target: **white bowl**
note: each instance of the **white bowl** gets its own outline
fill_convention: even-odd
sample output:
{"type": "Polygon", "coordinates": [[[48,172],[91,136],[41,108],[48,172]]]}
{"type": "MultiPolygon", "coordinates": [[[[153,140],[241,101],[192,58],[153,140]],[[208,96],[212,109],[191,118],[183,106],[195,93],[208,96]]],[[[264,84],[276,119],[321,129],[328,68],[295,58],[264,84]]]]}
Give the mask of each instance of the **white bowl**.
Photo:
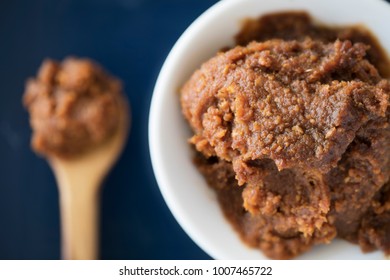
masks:
{"type": "MultiPolygon", "coordinates": [[[[149,143],[153,167],[158,184],[165,200],[177,221],[191,238],[206,252],[215,259],[266,259],[259,250],[249,248],[244,244],[224,217],[214,194],[193,164],[191,151],[187,139],[192,135],[181,113],[178,90],[196,69],[222,47],[234,44],[233,37],[239,30],[242,19],[259,16],[267,13],[279,11],[304,10],[310,13],[316,20],[328,24],[344,25],[362,23],[370,29],[379,39],[383,47],[390,52],[390,32],[388,32],[390,13],[390,5],[381,0],[326,0],[223,0],[210,8],[191,24],[174,46],[163,66],[154,89],[149,118],[149,143]]],[[[383,254],[379,252],[368,254],[361,253],[360,248],[341,240],[336,240],[330,245],[317,246],[299,258],[304,259],[384,259],[383,254]]]]}

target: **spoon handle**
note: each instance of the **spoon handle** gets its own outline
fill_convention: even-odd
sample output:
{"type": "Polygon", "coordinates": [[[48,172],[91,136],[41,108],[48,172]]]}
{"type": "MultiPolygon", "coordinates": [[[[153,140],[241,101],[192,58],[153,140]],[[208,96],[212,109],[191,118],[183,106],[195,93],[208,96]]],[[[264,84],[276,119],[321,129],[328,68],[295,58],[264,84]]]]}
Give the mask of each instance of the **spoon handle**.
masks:
{"type": "Polygon", "coordinates": [[[103,180],[123,149],[129,128],[129,111],[127,102],[124,98],[122,105],[123,111],[117,132],[109,140],[90,151],[77,157],[71,159],[67,159],[55,157],[50,158],[49,162],[55,174],[60,195],[60,206],[62,231],[62,254],[64,259],[98,259],[98,243],[100,198],[100,187],[103,180]]]}
{"type": "Polygon", "coordinates": [[[69,174],[76,174],[68,171],[65,166],[56,166],[55,171],[59,188],[60,202],[62,245],[62,259],[87,259],[89,260],[98,258],[98,247],[99,207],[100,181],[93,180],[86,174],[81,174],[69,176],[69,174]]]}

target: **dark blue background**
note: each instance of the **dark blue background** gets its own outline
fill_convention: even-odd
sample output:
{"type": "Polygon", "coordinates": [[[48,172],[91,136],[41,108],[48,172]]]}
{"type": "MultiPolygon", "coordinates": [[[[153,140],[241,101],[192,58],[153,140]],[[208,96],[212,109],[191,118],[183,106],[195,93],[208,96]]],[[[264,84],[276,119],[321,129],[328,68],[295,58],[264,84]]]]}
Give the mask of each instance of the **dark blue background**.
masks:
{"type": "Polygon", "coordinates": [[[0,207],[0,259],[58,259],[60,255],[60,239],[58,195],[54,178],[46,162],[32,153],[29,147],[30,131],[27,114],[21,104],[25,80],[34,75],[42,60],[47,57],[61,59],[69,55],[89,57],[99,62],[110,72],[123,80],[126,92],[132,104],[132,128],[128,144],[120,160],[106,180],[102,195],[101,228],[101,259],[208,259],[209,257],[190,240],[171,215],[160,193],[153,174],[149,156],[147,132],[149,106],[154,84],[163,62],[174,43],[189,24],[217,0],[35,0],[1,0],[0,5],[0,207]]]}

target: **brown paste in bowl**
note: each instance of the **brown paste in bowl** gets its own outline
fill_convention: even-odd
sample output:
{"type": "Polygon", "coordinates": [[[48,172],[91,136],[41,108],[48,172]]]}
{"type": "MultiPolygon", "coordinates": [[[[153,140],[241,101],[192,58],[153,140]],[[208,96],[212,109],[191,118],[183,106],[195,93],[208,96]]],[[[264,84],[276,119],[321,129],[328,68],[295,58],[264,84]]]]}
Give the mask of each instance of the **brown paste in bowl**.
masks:
{"type": "Polygon", "coordinates": [[[379,249],[390,255],[390,127],[390,112],[389,105],[390,83],[387,79],[390,65],[373,36],[366,30],[360,27],[333,28],[315,25],[307,14],[302,12],[288,12],[269,15],[246,22],[242,31],[236,37],[238,46],[219,53],[201,66],[184,85],[181,91],[182,110],[194,133],[190,141],[198,151],[195,162],[209,184],[216,192],[225,215],[247,244],[259,248],[270,258],[281,259],[292,258],[308,250],[315,244],[328,243],[337,236],[359,244],[364,251],[379,249]]]}
{"type": "Polygon", "coordinates": [[[99,145],[111,137],[117,131],[121,109],[120,104],[122,100],[122,87],[120,81],[109,75],[96,63],[86,59],[68,58],[61,62],[50,60],[45,60],[38,72],[37,77],[30,79],[27,83],[23,101],[30,114],[30,122],[33,130],[32,147],[37,153],[47,156],[55,156],[65,158],[76,156],[99,145]]]}

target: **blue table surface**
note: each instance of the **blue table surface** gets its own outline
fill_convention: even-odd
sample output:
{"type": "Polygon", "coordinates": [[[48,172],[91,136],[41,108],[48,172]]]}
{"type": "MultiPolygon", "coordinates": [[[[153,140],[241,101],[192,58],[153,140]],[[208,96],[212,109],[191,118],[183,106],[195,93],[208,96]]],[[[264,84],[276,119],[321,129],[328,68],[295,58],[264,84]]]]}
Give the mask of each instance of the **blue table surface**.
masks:
{"type": "Polygon", "coordinates": [[[26,79],[34,75],[42,60],[47,57],[58,59],[71,55],[91,58],[102,64],[108,71],[122,79],[132,106],[132,129],[125,151],[105,182],[102,193],[100,243],[102,259],[211,259],[185,233],[175,220],[163,200],[152,171],[148,146],[148,116],[153,87],[161,67],[171,47],[190,23],[217,0],[95,0],[1,0],[0,8],[0,171],[0,259],[60,259],[60,227],[57,189],[53,175],[47,163],[32,152],[29,146],[31,132],[28,121],[28,113],[22,108],[21,99],[26,79]]]}
{"type": "Polygon", "coordinates": [[[46,161],[36,156],[29,148],[31,132],[28,121],[28,115],[22,106],[21,101],[26,79],[35,74],[43,59],[47,57],[61,59],[69,55],[92,58],[102,64],[107,70],[121,79],[132,106],[132,127],[127,146],[121,158],[104,183],[102,194],[101,225],[101,259],[209,259],[210,257],[194,244],[177,223],[167,207],[158,188],[151,166],[148,145],[148,113],[154,85],[161,67],[170,49],[189,24],[216,1],[212,0],[59,0],[1,0],[0,8],[0,171],[0,259],[60,259],[60,227],[57,189],[54,177],[46,161]]]}

